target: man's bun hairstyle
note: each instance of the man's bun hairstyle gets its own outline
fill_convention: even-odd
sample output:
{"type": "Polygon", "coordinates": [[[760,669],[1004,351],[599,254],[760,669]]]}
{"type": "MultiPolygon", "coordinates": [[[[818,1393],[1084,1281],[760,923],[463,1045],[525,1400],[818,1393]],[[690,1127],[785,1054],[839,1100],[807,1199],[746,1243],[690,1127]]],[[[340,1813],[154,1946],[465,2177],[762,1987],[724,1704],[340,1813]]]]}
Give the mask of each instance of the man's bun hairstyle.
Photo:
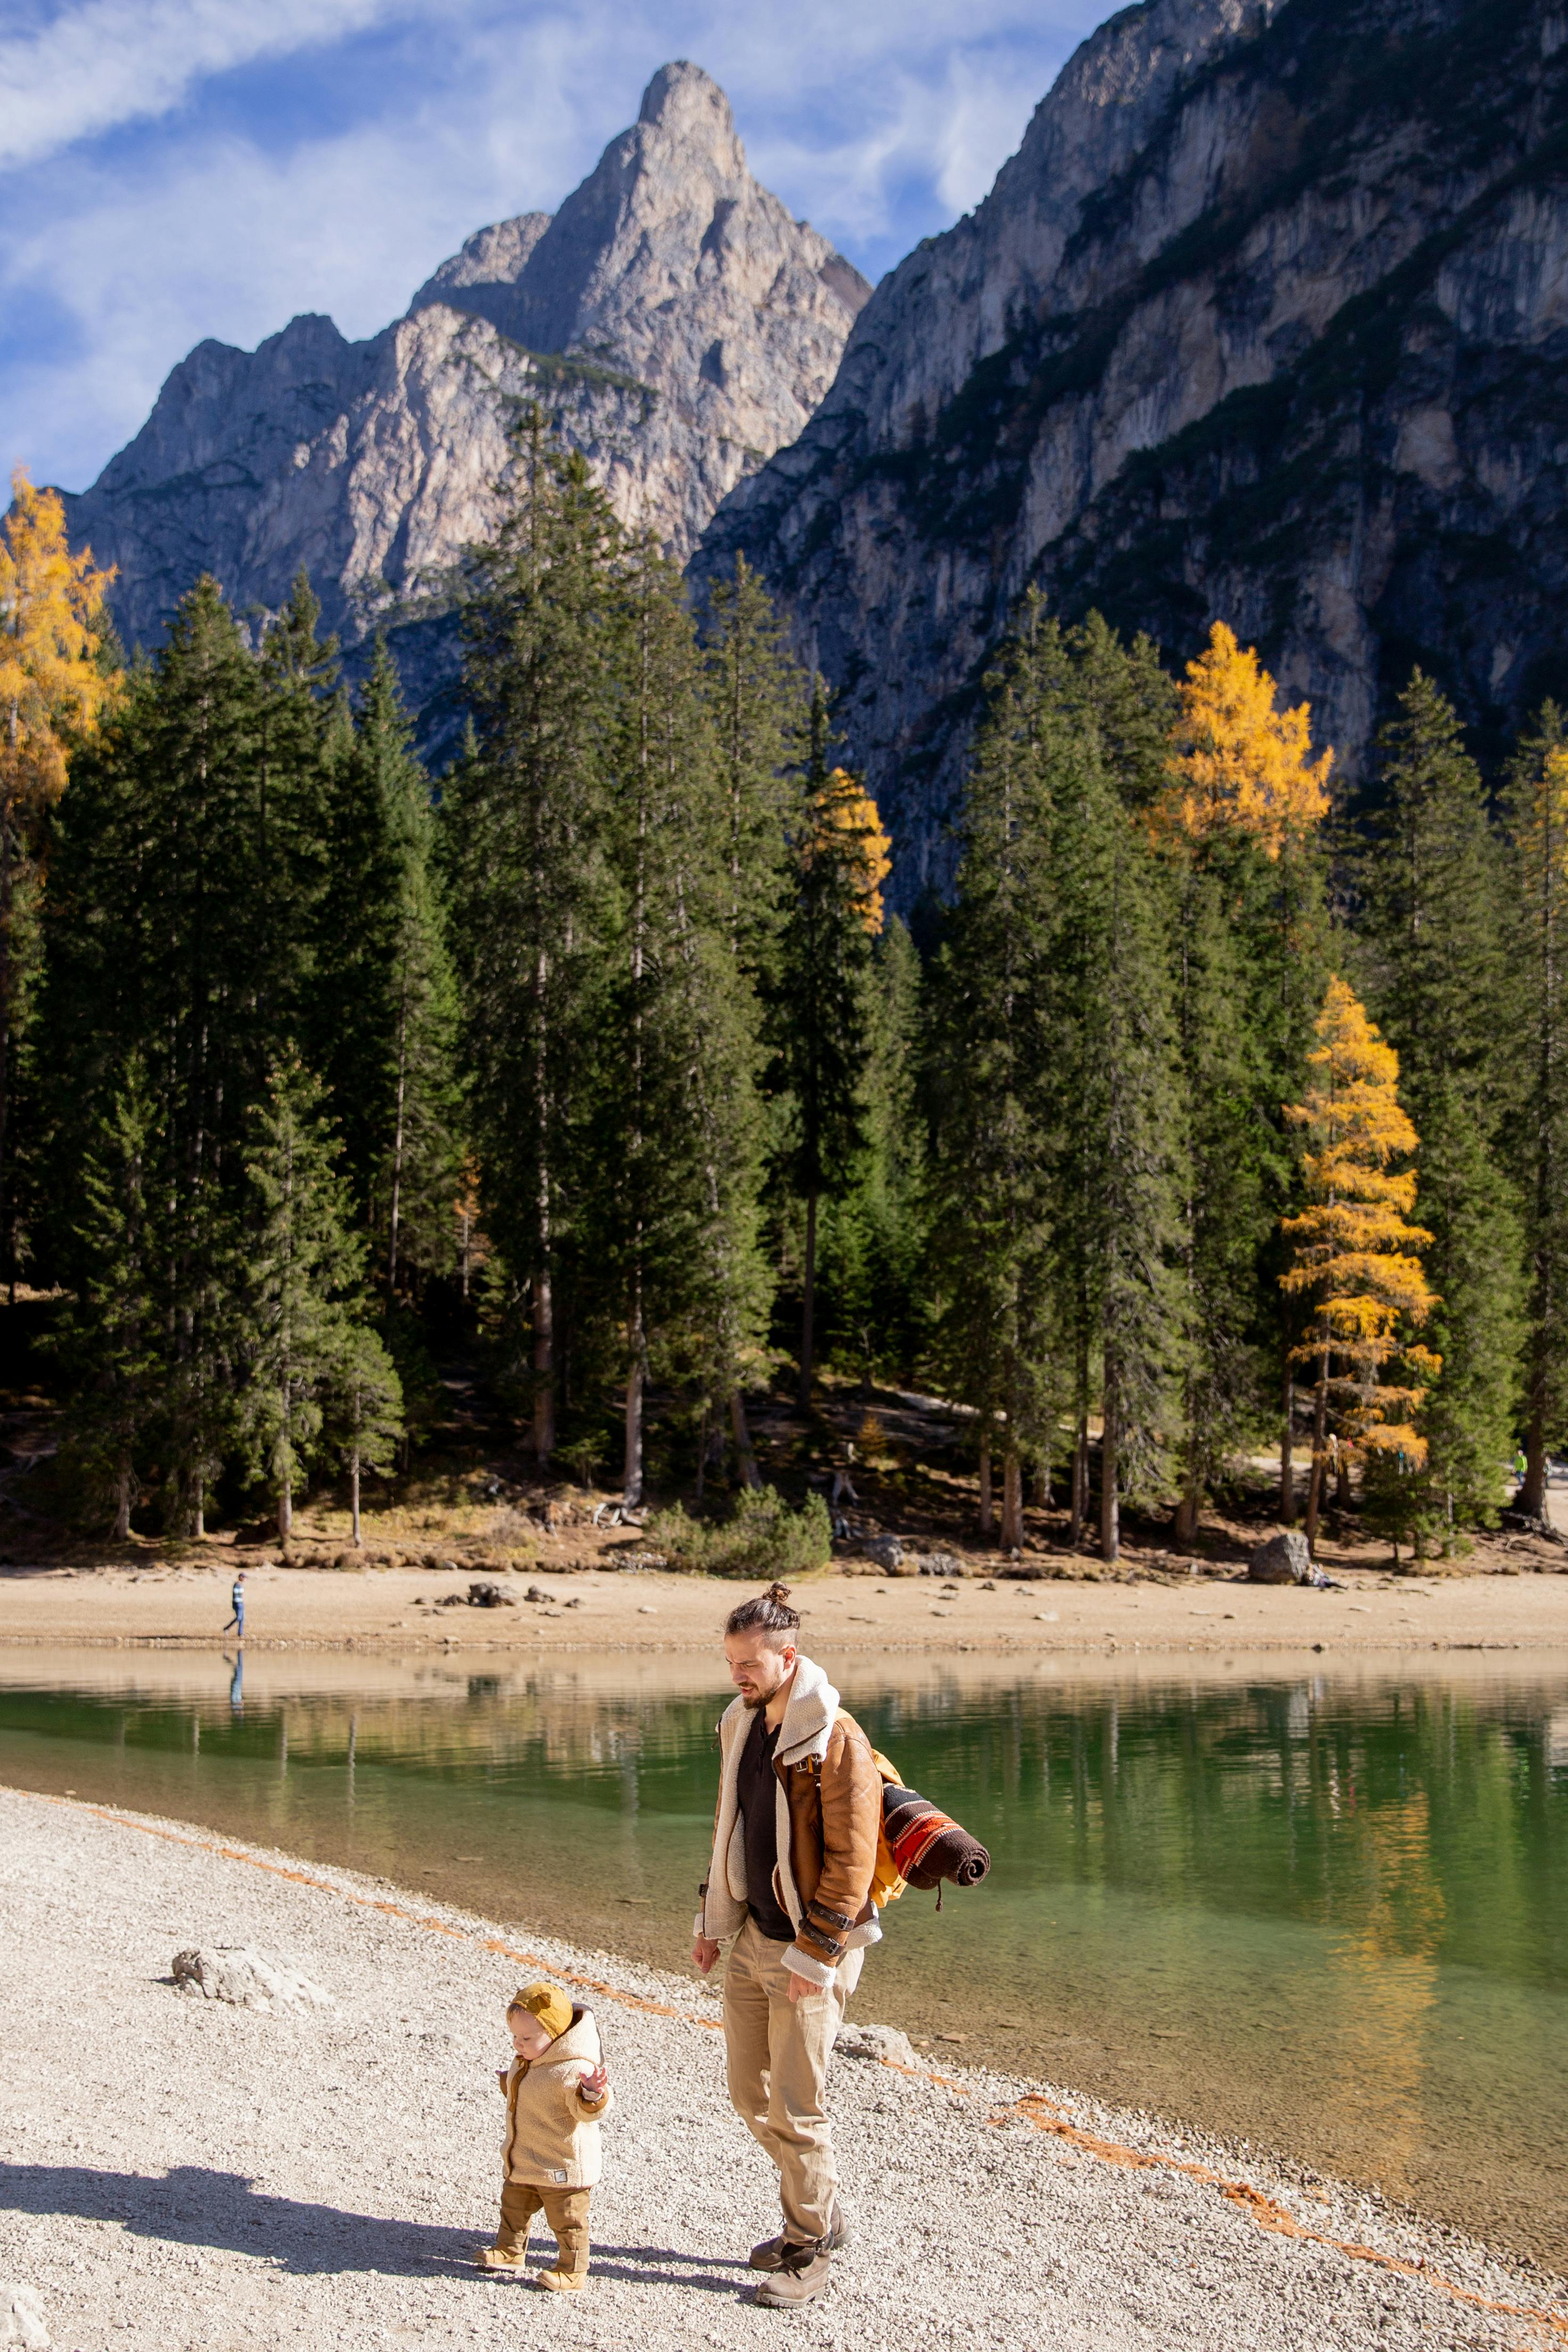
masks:
{"type": "Polygon", "coordinates": [[[758,1631],[770,1637],[771,1646],[781,1647],[800,1631],[800,1614],[789,1605],[790,1588],[776,1581],[763,1593],[737,1605],[727,1616],[725,1629],[727,1636],[758,1631]]]}

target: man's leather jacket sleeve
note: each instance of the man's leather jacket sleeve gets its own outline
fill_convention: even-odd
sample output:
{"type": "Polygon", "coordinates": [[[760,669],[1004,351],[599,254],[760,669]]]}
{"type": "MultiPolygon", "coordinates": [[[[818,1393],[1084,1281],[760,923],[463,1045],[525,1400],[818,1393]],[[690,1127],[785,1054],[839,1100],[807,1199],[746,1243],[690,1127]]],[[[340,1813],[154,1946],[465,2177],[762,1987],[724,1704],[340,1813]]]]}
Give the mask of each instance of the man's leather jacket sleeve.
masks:
{"type": "Polygon", "coordinates": [[[790,1806],[795,1873],[804,1911],[792,1950],[815,1965],[804,1972],[825,1985],[842,1958],[848,1931],[869,1916],[882,1806],[882,1780],[865,1735],[852,1719],[841,1715],[831,1734],[819,1778],[803,1769],[790,1772],[790,1806]]]}

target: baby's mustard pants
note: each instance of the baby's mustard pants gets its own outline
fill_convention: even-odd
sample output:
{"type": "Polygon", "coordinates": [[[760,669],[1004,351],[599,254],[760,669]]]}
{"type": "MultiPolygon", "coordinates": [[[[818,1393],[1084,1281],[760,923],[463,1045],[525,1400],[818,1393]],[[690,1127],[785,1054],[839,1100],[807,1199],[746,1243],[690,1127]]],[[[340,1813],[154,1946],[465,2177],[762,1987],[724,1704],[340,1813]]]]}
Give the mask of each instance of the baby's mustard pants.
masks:
{"type": "Polygon", "coordinates": [[[587,2274],[590,2256],[589,2214],[591,2191],[587,2189],[564,2189],[509,2180],[503,2184],[499,2223],[495,2242],[498,2250],[512,2252],[526,2244],[532,2218],[541,2210],[559,2244],[558,2269],[575,2274],[587,2274]]]}

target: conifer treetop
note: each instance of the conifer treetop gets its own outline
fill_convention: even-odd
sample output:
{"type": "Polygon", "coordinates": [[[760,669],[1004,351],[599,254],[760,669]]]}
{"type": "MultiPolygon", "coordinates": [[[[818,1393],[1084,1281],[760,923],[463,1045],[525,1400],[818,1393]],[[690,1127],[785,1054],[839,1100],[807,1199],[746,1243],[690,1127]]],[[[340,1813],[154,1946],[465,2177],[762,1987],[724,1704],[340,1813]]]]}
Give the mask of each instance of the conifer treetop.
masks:
{"type": "Polygon", "coordinates": [[[1179,693],[1181,706],[1180,745],[1171,762],[1172,785],[1156,811],[1161,827],[1197,841],[1228,830],[1251,836],[1275,860],[1290,839],[1311,835],[1328,812],[1327,781],[1334,755],[1331,748],[1311,760],[1311,707],[1305,703],[1281,713],[1275,708],[1277,687],[1252,647],[1242,647],[1226,623],[1215,622],[1206,651],[1188,665],[1179,693]]]}

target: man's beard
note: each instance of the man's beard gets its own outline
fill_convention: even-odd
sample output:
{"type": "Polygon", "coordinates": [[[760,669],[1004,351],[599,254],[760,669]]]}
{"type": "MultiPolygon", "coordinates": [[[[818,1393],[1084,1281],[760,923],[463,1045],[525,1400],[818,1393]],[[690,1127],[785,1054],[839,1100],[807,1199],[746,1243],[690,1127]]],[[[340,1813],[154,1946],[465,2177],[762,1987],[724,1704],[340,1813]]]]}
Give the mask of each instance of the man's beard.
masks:
{"type": "Polygon", "coordinates": [[[760,1693],[751,1696],[741,1693],[745,1710],[756,1712],[766,1707],[770,1694],[760,1693]]]}

